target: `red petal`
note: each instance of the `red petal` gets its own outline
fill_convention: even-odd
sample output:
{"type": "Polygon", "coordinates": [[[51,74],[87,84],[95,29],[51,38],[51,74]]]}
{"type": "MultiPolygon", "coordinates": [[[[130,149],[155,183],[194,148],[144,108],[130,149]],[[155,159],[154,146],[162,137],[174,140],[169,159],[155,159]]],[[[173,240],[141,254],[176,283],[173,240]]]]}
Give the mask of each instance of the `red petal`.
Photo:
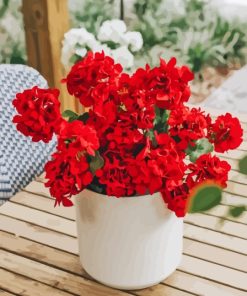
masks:
{"type": "Polygon", "coordinates": [[[63,206],[68,207],[73,206],[73,202],[69,199],[68,198],[64,198],[63,200],[62,198],[62,202],[63,206]]]}

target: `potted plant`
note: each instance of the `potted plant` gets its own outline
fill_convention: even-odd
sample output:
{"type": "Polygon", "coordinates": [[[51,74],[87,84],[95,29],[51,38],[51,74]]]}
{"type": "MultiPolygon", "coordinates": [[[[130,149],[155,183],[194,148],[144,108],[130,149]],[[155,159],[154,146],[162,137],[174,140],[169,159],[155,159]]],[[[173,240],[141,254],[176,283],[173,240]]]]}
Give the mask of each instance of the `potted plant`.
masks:
{"type": "Polygon", "coordinates": [[[136,289],[146,287],[160,282],[177,268],[182,252],[183,218],[186,213],[205,210],[219,203],[219,189],[226,186],[230,165],[210,152],[222,152],[239,147],[243,133],[239,121],[228,113],[217,118],[214,122],[210,116],[199,109],[189,108],[185,105],[190,96],[189,81],[193,80],[193,73],[185,66],[177,67],[175,57],[167,63],[161,59],[160,66],[151,69],[148,65],[143,69],[138,69],[133,75],[122,73],[122,66],[105,54],[89,52],[86,57],[75,64],[63,82],[67,84],[68,92],[76,97],[89,111],[82,114],[66,111],[61,116],[58,90],[33,88],[17,94],[13,102],[19,114],[14,117],[13,121],[20,132],[36,141],[49,142],[55,133],[57,137],[57,150],[45,167],[47,181],[46,185],[55,199],[55,205],[72,206],[71,197],[75,195],[80,258],[83,267],[95,279],[110,286],[123,289],[136,289]],[[202,194],[205,183],[212,182],[217,185],[208,195],[202,194]]]}

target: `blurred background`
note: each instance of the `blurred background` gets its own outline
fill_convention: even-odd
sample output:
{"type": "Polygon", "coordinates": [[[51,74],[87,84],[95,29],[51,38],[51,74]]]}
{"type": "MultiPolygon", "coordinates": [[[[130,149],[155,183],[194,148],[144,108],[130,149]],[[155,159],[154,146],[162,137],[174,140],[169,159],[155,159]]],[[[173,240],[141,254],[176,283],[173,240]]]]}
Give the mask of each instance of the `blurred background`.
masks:
{"type": "Polygon", "coordinates": [[[244,66],[247,58],[247,0],[241,0],[127,0],[35,0],[0,0],[0,63],[27,64],[37,69],[48,81],[50,85],[59,87],[58,83],[72,65],[89,50],[97,51],[102,49],[107,53],[122,63],[126,71],[131,72],[147,63],[153,66],[159,63],[159,58],[162,57],[166,59],[175,56],[179,64],[188,64],[195,73],[195,79],[192,85],[192,94],[191,102],[196,103],[204,100],[236,70],[244,66]],[[64,70],[58,71],[61,66],[64,70]]]}

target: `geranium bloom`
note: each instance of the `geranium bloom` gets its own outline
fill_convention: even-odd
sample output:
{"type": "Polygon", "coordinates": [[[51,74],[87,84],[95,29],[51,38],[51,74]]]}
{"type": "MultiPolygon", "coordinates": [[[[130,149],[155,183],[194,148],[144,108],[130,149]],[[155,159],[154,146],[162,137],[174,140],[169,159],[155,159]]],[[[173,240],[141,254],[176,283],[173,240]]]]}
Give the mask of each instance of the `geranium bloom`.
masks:
{"type": "Polygon", "coordinates": [[[89,166],[85,156],[77,157],[71,157],[63,152],[57,152],[52,155],[53,159],[46,164],[45,168],[47,181],[45,185],[46,187],[50,187],[50,194],[56,198],[55,205],[61,203],[65,206],[70,206],[73,204],[69,198],[73,195],[77,194],[88,185],[90,184],[93,178],[92,174],[89,170],[89,166]]]}
{"type": "Polygon", "coordinates": [[[96,175],[99,179],[99,183],[106,185],[106,191],[107,195],[119,197],[133,195],[134,193],[134,186],[132,182],[131,181],[131,176],[127,173],[125,164],[121,162],[122,161],[118,159],[118,157],[113,154],[110,157],[106,155],[103,155],[105,163],[103,168],[99,170],[96,171],[96,175]]]}
{"type": "Polygon", "coordinates": [[[228,179],[228,172],[230,171],[231,167],[226,161],[221,161],[217,156],[213,156],[210,154],[204,154],[197,159],[195,163],[192,163],[188,165],[188,167],[191,172],[188,174],[187,179],[187,183],[190,188],[194,186],[196,184],[206,180],[215,180],[215,182],[219,184],[223,187],[227,187],[226,182],[228,179]]]}
{"type": "Polygon", "coordinates": [[[184,217],[186,213],[186,208],[189,190],[189,189],[186,183],[183,184],[175,187],[171,190],[170,191],[165,188],[161,193],[164,201],[167,205],[168,209],[169,209],[175,212],[175,214],[179,217],[184,217]]]}
{"type": "Polygon", "coordinates": [[[96,132],[92,127],[85,125],[80,120],[76,120],[72,122],[64,122],[61,126],[59,136],[60,149],[67,149],[70,154],[74,156],[78,154],[78,153],[82,153],[86,152],[90,155],[95,155],[95,150],[99,149],[99,143],[98,138],[96,132]]]}
{"type": "Polygon", "coordinates": [[[217,118],[214,124],[211,125],[209,129],[209,139],[213,144],[214,142],[215,151],[218,152],[224,152],[230,149],[234,149],[238,147],[242,142],[243,131],[241,127],[240,123],[238,119],[233,117],[230,113],[226,113],[225,115],[222,115],[217,118]]]}
{"type": "Polygon", "coordinates": [[[19,114],[14,116],[13,122],[17,124],[17,129],[26,136],[30,136],[34,142],[41,141],[41,140],[46,143],[50,141],[54,133],[58,131],[60,124],[62,120],[60,112],[60,103],[58,99],[59,94],[59,90],[55,89],[42,89],[35,86],[31,89],[26,90],[22,93],[18,93],[13,101],[13,104],[19,114]]]}
{"type": "Polygon", "coordinates": [[[72,68],[67,77],[64,81],[67,85],[68,92],[78,98],[82,104],[86,107],[94,106],[98,104],[102,105],[116,90],[119,77],[120,73],[122,72],[122,68],[120,64],[114,64],[114,60],[110,56],[105,56],[103,52],[101,53],[95,53],[89,52],[85,58],[75,64],[72,68]]]}
{"type": "Polygon", "coordinates": [[[169,131],[172,137],[177,137],[178,141],[178,147],[182,150],[186,149],[189,145],[193,146],[194,141],[207,136],[207,129],[211,122],[209,115],[205,115],[204,112],[199,109],[194,108],[190,109],[184,106],[171,111],[168,121],[170,127],[169,131]]]}
{"type": "Polygon", "coordinates": [[[162,58],[159,66],[152,69],[149,74],[149,80],[150,96],[155,96],[156,104],[159,108],[163,108],[171,110],[176,108],[182,104],[188,101],[190,94],[190,90],[188,84],[189,81],[193,79],[194,76],[192,72],[185,66],[181,68],[176,67],[176,59],[172,58],[167,64],[162,58]]]}
{"type": "Polygon", "coordinates": [[[167,63],[161,59],[160,66],[152,69],[148,66],[137,70],[133,75],[122,73],[122,67],[103,53],[90,53],[86,57],[73,66],[66,79],[68,92],[78,98],[83,107],[90,107],[89,111],[82,116],[73,113],[68,122],[62,119],[59,111],[58,90],[41,90],[36,87],[18,94],[14,104],[19,114],[14,119],[18,129],[35,141],[42,140],[47,142],[55,132],[58,139],[57,152],[52,155],[52,160],[45,166],[47,182],[51,195],[57,199],[55,204],[72,205],[70,198],[88,187],[92,190],[112,196],[121,197],[150,194],[160,192],[168,208],[179,217],[183,217],[188,209],[188,197],[193,190],[205,181],[214,181],[222,187],[226,186],[230,164],[208,153],[213,150],[213,143],[216,151],[221,152],[238,147],[241,143],[243,134],[239,121],[228,113],[218,117],[214,124],[209,116],[199,109],[186,107],[184,103],[188,101],[190,95],[189,82],[194,76],[187,67],[177,67],[174,57],[167,63]],[[187,156],[191,163],[184,162],[187,156]]]}

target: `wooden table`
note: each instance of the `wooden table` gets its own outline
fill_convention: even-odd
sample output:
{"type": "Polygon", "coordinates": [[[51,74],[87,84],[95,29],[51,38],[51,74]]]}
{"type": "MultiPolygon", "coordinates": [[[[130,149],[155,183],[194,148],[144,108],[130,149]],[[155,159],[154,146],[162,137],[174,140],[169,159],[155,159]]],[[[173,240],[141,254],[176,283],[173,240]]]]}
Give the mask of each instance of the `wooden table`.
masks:
{"type": "Polygon", "coordinates": [[[22,295],[37,296],[100,295],[108,296],[112,295],[175,296],[198,295],[221,296],[247,296],[247,211],[238,219],[232,218],[226,221],[223,226],[219,227],[219,217],[225,214],[229,205],[247,204],[247,177],[238,173],[238,159],[247,154],[247,116],[239,116],[245,129],[245,141],[237,151],[233,151],[223,156],[229,161],[232,166],[228,187],[225,192],[220,206],[204,214],[188,215],[185,220],[184,231],[184,253],[182,261],[178,269],[165,281],[153,287],[141,290],[126,292],[112,289],[102,285],[90,278],[81,267],[78,256],[74,208],[54,207],[48,191],[44,186],[44,180],[42,176],[31,183],[22,191],[18,193],[0,208],[0,295],[22,295]]]}

